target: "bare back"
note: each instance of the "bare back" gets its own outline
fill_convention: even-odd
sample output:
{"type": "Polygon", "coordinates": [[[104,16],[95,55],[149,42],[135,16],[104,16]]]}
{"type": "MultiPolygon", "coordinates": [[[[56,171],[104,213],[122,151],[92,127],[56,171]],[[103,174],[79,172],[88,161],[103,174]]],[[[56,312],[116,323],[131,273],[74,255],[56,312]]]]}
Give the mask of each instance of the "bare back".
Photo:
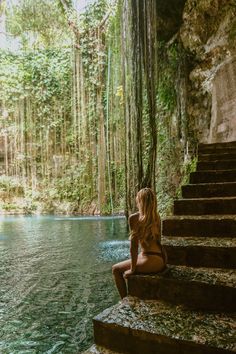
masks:
{"type": "MultiPolygon", "coordinates": [[[[142,252],[161,252],[161,248],[158,242],[150,237],[151,238],[147,239],[147,243],[141,243],[139,239],[139,242],[141,249],[142,252]]],[[[129,223],[131,231],[131,232],[135,232],[138,231],[139,227],[139,212],[136,213],[131,215],[129,219],[129,223]]]]}

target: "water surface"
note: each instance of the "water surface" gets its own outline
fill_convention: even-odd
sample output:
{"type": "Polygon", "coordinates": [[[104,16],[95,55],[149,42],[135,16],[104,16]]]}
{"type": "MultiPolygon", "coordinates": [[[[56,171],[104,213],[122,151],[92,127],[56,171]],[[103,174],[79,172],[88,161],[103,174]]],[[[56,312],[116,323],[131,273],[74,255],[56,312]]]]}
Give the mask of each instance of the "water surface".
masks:
{"type": "Polygon", "coordinates": [[[126,223],[125,218],[96,217],[14,216],[0,217],[0,350],[1,354],[79,353],[86,349],[92,342],[92,318],[102,310],[118,301],[118,296],[111,275],[111,265],[128,257],[128,247],[126,223]]]}

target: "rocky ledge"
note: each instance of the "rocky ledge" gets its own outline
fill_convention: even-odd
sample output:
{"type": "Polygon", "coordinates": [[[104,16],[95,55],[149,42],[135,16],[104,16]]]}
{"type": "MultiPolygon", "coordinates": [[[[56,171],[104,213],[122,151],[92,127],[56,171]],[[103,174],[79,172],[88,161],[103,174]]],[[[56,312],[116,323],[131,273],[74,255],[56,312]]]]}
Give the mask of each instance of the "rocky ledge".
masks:
{"type": "Polygon", "coordinates": [[[182,306],[176,306],[160,301],[155,301],[141,300],[135,297],[128,297],[116,305],[104,311],[94,319],[94,330],[95,340],[97,344],[119,351],[138,354],[171,353],[171,348],[173,353],[208,353],[236,353],[235,334],[235,326],[236,314],[231,314],[211,312],[192,311],[182,306]]]}

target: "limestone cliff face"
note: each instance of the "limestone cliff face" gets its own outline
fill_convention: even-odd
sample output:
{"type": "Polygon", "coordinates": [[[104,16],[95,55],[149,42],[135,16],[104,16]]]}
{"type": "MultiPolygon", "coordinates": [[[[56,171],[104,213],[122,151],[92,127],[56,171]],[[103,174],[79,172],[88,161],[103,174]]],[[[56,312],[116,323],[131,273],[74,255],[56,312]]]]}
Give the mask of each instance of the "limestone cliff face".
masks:
{"type": "Polygon", "coordinates": [[[189,120],[194,128],[198,140],[202,142],[212,142],[236,140],[236,0],[187,0],[183,12],[183,22],[180,28],[180,37],[184,47],[192,56],[193,60],[193,68],[190,74],[190,92],[187,107],[189,120]]]}

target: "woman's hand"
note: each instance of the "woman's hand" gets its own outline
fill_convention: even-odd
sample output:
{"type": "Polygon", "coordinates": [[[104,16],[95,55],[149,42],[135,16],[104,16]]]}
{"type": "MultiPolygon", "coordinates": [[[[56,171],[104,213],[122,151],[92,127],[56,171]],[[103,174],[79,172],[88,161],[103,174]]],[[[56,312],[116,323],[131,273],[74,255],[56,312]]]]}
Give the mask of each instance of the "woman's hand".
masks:
{"type": "Polygon", "coordinates": [[[135,273],[135,271],[132,271],[130,268],[129,270],[125,271],[123,275],[124,277],[125,278],[129,278],[127,277],[135,273]]]}

